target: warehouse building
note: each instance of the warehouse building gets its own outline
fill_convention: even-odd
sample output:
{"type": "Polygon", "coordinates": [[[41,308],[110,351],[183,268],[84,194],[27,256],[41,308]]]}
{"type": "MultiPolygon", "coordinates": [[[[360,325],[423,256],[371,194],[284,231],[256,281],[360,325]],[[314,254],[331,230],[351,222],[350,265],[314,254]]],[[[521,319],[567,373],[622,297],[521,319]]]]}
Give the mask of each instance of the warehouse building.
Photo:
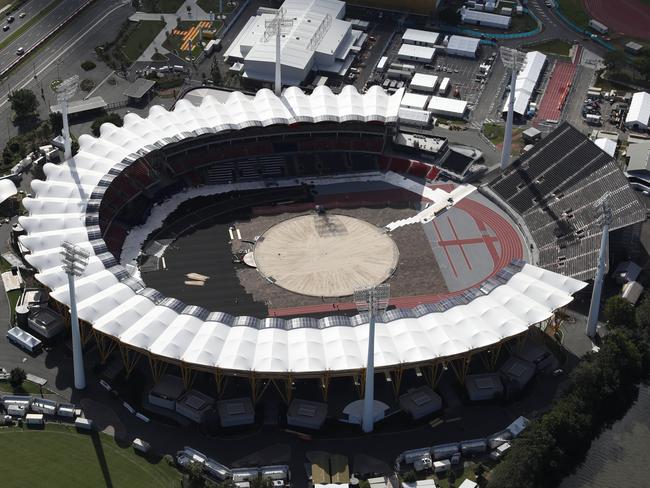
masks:
{"type": "Polygon", "coordinates": [[[475,38],[453,35],[449,39],[446,47],[446,51],[448,55],[472,58],[476,58],[477,56],[480,42],[479,38],[475,38]]]}
{"type": "Polygon", "coordinates": [[[648,128],[650,116],[650,94],[645,92],[637,92],[632,96],[632,100],[626,118],[625,123],[628,128],[639,130],[647,130],[648,128]]]}
{"type": "Polygon", "coordinates": [[[414,45],[430,47],[434,47],[437,43],[439,38],[439,34],[435,32],[414,29],[409,28],[405,32],[402,37],[403,44],[410,44],[414,45]]]}
{"type": "Polygon", "coordinates": [[[398,58],[423,63],[430,63],[434,59],[435,53],[435,48],[410,44],[402,44],[398,52],[398,58]]]}
{"type": "MultiPolygon", "coordinates": [[[[516,89],[514,107],[514,112],[515,116],[523,117],[526,113],[533,94],[538,85],[545,66],[547,57],[543,53],[536,51],[526,53],[526,59],[517,76],[516,83],[516,89]]],[[[503,108],[503,114],[507,113],[509,101],[512,94],[510,93],[506,99],[503,108]]]]}
{"type": "MultiPolygon", "coordinates": [[[[280,9],[289,25],[283,28],[280,54],[282,79],[284,85],[299,85],[308,77],[311,71],[323,72],[336,75],[345,76],[367,35],[359,30],[353,29],[351,23],[343,20],[345,13],[345,3],[337,0],[285,0],[280,9]]],[[[259,8],[256,16],[252,16],[223,55],[228,62],[242,62],[244,68],[243,77],[261,81],[273,81],[275,74],[276,48],[276,36],[267,34],[266,24],[276,16],[277,11],[259,8]]]]}
{"type": "Polygon", "coordinates": [[[461,11],[461,19],[463,23],[500,29],[509,29],[511,24],[511,17],[497,14],[464,8],[461,11]]]}
{"type": "Polygon", "coordinates": [[[436,115],[453,118],[463,118],[467,110],[467,103],[466,101],[436,96],[432,96],[427,107],[430,112],[436,115]]]}
{"type": "Polygon", "coordinates": [[[416,73],[413,77],[411,81],[409,86],[410,90],[430,93],[434,92],[438,84],[438,76],[421,73],[416,73]]]}

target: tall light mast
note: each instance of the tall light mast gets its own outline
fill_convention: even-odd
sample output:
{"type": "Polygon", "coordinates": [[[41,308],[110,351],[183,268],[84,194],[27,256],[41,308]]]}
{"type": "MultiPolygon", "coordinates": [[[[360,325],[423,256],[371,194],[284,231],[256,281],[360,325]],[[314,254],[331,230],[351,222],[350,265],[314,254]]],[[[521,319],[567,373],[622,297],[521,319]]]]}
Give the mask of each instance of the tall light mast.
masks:
{"type": "Polygon", "coordinates": [[[595,205],[598,209],[600,213],[599,219],[602,232],[597,271],[594,281],[592,295],[586,329],[586,335],[592,339],[596,337],[597,327],[604,276],[606,271],[607,255],[609,244],[609,229],[611,224],[612,216],[611,208],[609,204],[609,194],[605,194],[595,205]]]}
{"type": "Polygon", "coordinates": [[[512,137],[514,110],[516,87],[516,79],[519,71],[525,60],[525,53],[512,48],[500,47],[500,53],[502,62],[506,68],[510,70],[511,74],[511,87],[508,108],[506,125],[500,165],[501,170],[505,170],[509,165],[512,137]]]}
{"type": "Polygon", "coordinates": [[[79,83],[79,75],[75,75],[63,81],[56,87],[57,99],[61,111],[63,124],[62,133],[64,140],[64,160],[68,160],[72,157],[71,144],[71,139],[69,130],[68,111],[68,101],[73,97],[77,90],[79,83]]]}
{"type": "Polygon", "coordinates": [[[266,29],[263,37],[264,42],[268,42],[274,35],[276,40],[275,71],[275,94],[279,97],[281,94],[282,87],[281,78],[281,40],[282,34],[287,28],[291,28],[293,24],[293,20],[287,19],[283,16],[285,15],[284,9],[280,8],[274,18],[265,22],[266,29]]]}
{"type": "Polygon", "coordinates": [[[74,279],[82,275],[88,263],[89,254],[84,250],[78,246],[65,240],[61,245],[62,267],[68,277],[68,281],[70,301],[70,309],[72,336],[74,374],[74,383],[77,390],[83,390],[86,386],[81,339],[77,311],[76,297],[74,279]]]}
{"type": "Polygon", "coordinates": [[[364,433],[369,433],[373,431],[374,425],[374,352],[375,324],[376,316],[386,310],[389,301],[390,291],[390,286],[387,282],[373,287],[354,291],[354,301],[357,307],[360,312],[368,312],[369,316],[368,345],[368,352],[364,391],[362,429],[364,433]]]}

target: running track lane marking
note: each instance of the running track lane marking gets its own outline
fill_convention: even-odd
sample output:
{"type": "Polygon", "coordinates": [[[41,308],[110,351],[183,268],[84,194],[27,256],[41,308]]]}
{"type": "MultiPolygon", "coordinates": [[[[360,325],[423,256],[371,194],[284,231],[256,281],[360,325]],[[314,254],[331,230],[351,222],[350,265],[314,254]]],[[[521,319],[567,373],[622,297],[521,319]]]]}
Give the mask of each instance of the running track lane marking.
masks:
{"type": "MultiPolygon", "coordinates": [[[[454,264],[452,260],[447,247],[446,246],[442,246],[443,249],[446,255],[448,261],[451,266],[453,272],[455,276],[455,277],[459,277],[454,264]]],[[[438,245],[442,240],[442,236],[434,219],[432,222],[435,231],[438,237],[438,245]]]]}
{"type": "MultiPolygon", "coordinates": [[[[467,265],[470,271],[471,269],[472,271],[472,267],[470,262],[465,252],[463,244],[458,246],[459,247],[467,265]]],[[[455,238],[455,240],[459,241],[460,240],[455,228],[449,216],[447,216],[447,220],[450,227],[455,238]]]]}

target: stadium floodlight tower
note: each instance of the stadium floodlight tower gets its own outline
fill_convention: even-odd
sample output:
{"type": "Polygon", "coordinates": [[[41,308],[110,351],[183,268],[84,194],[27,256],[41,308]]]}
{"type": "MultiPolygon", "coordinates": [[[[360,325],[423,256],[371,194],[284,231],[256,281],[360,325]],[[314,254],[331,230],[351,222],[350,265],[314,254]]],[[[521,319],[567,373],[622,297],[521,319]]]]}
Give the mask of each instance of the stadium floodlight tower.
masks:
{"type": "Polygon", "coordinates": [[[375,323],[377,315],[385,311],[388,305],[390,294],[390,286],[387,282],[372,287],[355,290],[354,295],[354,301],[359,312],[368,312],[369,318],[368,341],[368,352],[364,391],[363,408],[362,428],[363,432],[368,433],[372,432],[374,427],[374,353],[375,323]]]}
{"type": "Polygon", "coordinates": [[[291,28],[293,24],[293,20],[285,18],[285,13],[283,8],[280,8],[274,18],[265,22],[265,32],[263,37],[264,42],[268,42],[274,35],[276,40],[275,65],[275,94],[280,97],[281,94],[282,87],[281,78],[281,40],[282,34],[287,28],[291,28]]]}
{"type": "Polygon", "coordinates": [[[501,60],[505,67],[511,71],[511,85],[505,132],[500,165],[502,171],[506,169],[509,164],[512,139],[513,122],[516,85],[516,79],[519,71],[525,60],[525,53],[512,48],[502,47],[500,49],[501,60]]]}
{"type": "Polygon", "coordinates": [[[64,160],[68,160],[72,157],[71,148],[71,141],[69,129],[68,114],[68,101],[73,97],[77,90],[79,83],[79,75],[75,75],[63,81],[56,87],[57,99],[61,111],[63,124],[62,135],[64,139],[64,160]]]}
{"type": "Polygon", "coordinates": [[[61,245],[62,249],[61,254],[63,269],[68,277],[68,281],[70,301],[70,310],[72,334],[73,355],[74,377],[75,388],[79,390],[84,389],[86,385],[84,368],[79,324],[78,319],[74,279],[83,274],[88,262],[89,254],[80,247],[68,241],[64,241],[61,245]]]}
{"type": "Polygon", "coordinates": [[[600,249],[596,274],[594,281],[586,329],[586,335],[592,339],[596,336],[603,282],[606,269],[607,255],[609,244],[609,228],[611,224],[612,216],[611,208],[609,204],[609,195],[607,192],[603,197],[596,202],[594,206],[598,208],[600,215],[599,219],[602,232],[600,249]]]}

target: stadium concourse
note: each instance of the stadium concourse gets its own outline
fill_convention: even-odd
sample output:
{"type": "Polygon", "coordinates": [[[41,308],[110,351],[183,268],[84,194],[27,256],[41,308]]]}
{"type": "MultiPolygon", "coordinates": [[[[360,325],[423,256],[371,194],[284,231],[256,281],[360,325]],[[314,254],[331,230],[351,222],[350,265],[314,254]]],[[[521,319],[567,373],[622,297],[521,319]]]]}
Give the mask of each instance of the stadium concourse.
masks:
{"type": "MultiPolygon", "coordinates": [[[[454,211],[477,212],[475,199],[464,198],[472,189],[466,186],[429,185],[438,175],[436,166],[401,157],[392,143],[402,91],[390,96],[376,86],[363,95],[348,85],[337,96],[324,86],[307,95],[293,86],[278,97],[268,90],[260,90],[253,99],[234,92],[223,104],[208,95],[199,108],[181,99],[172,112],[153,106],[147,119],[128,113],[121,128],[104,123],[100,137],[80,136],[78,154],[59,165],[45,164],[46,181],[33,181],[34,197],[22,201],[30,214],[19,219],[27,234],[19,239],[29,252],[24,258],[38,270],[37,279],[51,290],[51,297],[66,307],[69,303],[67,280],[58,260],[63,239],[80,245],[91,254],[86,270],[76,283],[78,311],[88,337],[92,333],[103,361],[118,347],[129,374],[140,357],[148,357],[155,380],[168,364],[178,366],[188,385],[197,371],[211,372],[218,379],[231,375],[250,379],[254,399],[260,379],[283,380],[288,386],[296,378],[317,378],[324,389],[332,376],[364,376],[369,331],[366,314],[290,318],[235,315],[182,302],[145,285],[130,266],[119,265],[125,239],[133,227],[144,225],[160,203],[184,194],[220,187],[221,203],[229,209],[286,202],[285,187],[301,188],[308,181],[315,186],[321,178],[334,178],[388,181],[431,202],[418,208],[416,224],[430,224],[439,231],[438,241],[461,241],[449,220],[440,220],[454,211]]],[[[418,367],[431,371],[432,382],[449,363],[462,381],[473,355],[486,351],[497,352],[502,344],[525,335],[533,326],[547,325],[586,283],[516,260],[507,263],[497,259],[484,280],[442,300],[389,308],[378,320],[376,332],[375,368],[379,373],[397,373],[418,367]]],[[[501,225],[478,219],[476,243],[448,242],[441,253],[455,245],[462,256],[465,244],[483,246],[488,254],[509,255],[492,249],[501,225]]]]}

